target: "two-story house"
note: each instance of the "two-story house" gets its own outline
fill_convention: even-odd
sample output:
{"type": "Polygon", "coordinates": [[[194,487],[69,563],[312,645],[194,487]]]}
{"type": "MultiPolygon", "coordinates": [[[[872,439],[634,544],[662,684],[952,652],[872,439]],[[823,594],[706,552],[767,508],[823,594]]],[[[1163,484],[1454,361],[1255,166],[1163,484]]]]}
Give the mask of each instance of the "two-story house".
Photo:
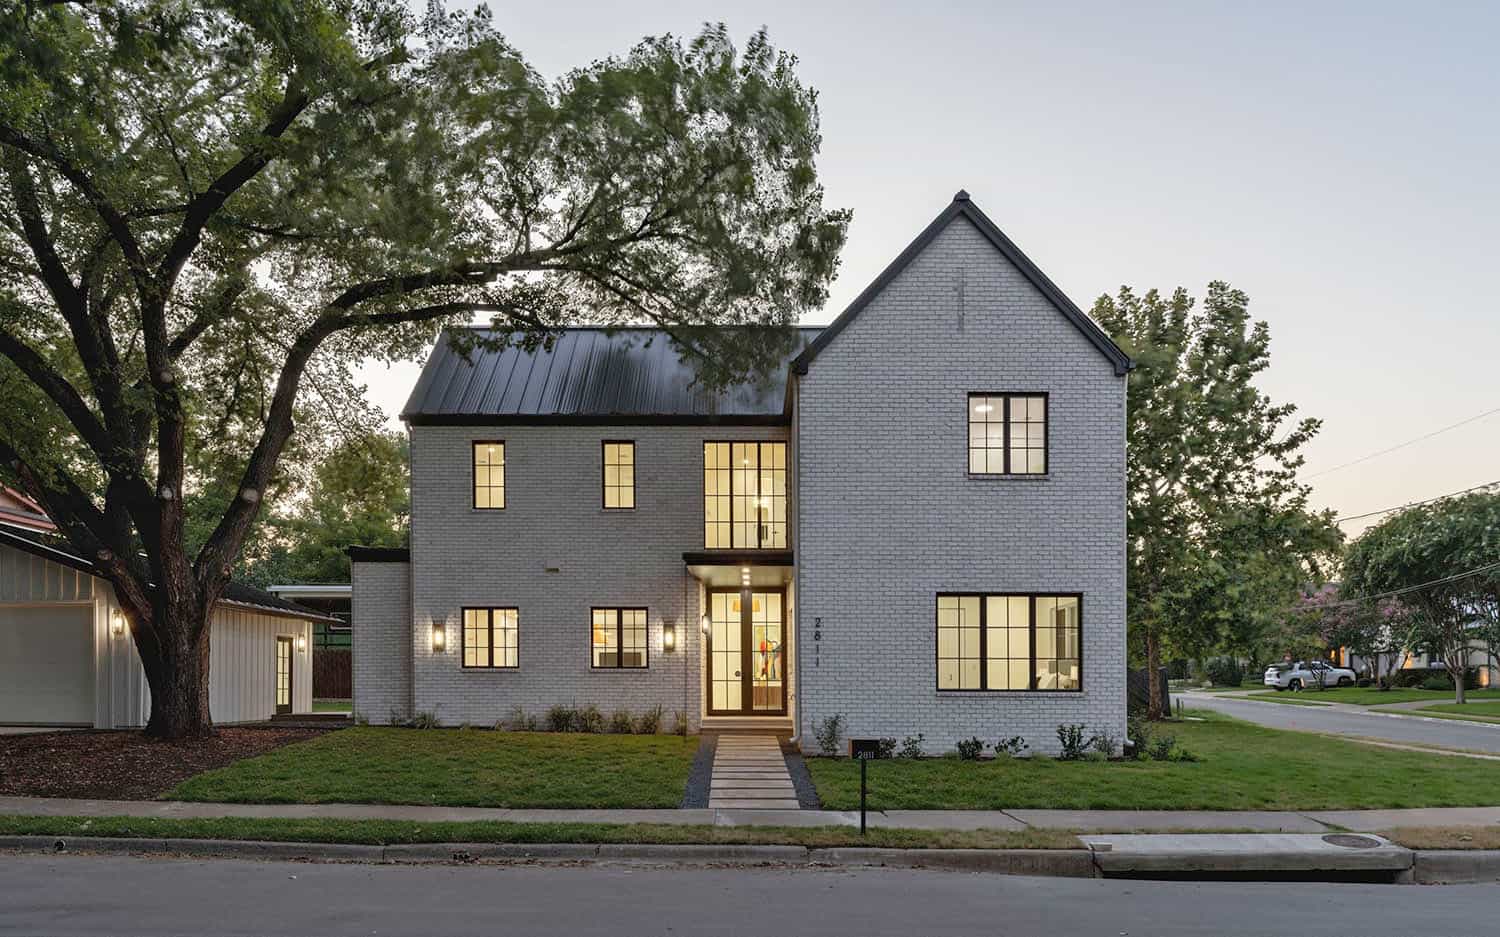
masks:
{"type": "Polygon", "coordinates": [[[1125,719],[1125,381],[1130,361],[962,192],[829,327],[803,330],[803,344],[767,384],[705,393],[666,335],[649,329],[569,329],[550,349],[477,351],[463,358],[440,339],[403,413],[412,438],[410,550],[353,550],[354,709],[375,723],[426,711],[445,724],[488,724],[558,705],[638,712],[658,706],[697,729],[756,727],[795,733],[809,747],[818,721],[842,713],[850,738],[924,735],[929,751],[950,750],[959,738],[1023,735],[1035,750],[1054,750],[1061,722],[1123,736],[1125,719]]]}

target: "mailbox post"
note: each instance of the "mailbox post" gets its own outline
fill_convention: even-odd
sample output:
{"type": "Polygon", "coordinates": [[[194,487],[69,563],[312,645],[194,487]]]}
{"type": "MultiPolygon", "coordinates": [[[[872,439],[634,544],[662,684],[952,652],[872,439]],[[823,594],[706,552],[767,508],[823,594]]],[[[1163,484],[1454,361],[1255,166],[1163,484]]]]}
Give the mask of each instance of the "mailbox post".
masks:
{"type": "Polygon", "coordinates": [[[879,757],[880,746],[877,739],[851,739],[849,743],[851,756],[860,762],[860,833],[863,837],[866,833],[867,781],[867,767],[868,761],[879,757]]]}

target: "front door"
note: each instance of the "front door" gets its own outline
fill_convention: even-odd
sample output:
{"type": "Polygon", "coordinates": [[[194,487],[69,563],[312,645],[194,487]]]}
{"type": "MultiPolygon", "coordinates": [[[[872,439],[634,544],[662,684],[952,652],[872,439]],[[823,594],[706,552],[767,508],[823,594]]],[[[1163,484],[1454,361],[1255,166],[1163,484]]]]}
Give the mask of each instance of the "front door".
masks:
{"type": "Polygon", "coordinates": [[[276,641],[275,686],[275,714],[288,714],[292,713],[293,685],[293,641],[291,637],[277,636],[276,641]]]}
{"type": "Polygon", "coordinates": [[[784,611],[784,593],[779,590],[753,590],[718,590],[709,592],[710,633],[708,640],[708,710],[713,715],[781,715],[786,713],[786,626],[784,611]]]}

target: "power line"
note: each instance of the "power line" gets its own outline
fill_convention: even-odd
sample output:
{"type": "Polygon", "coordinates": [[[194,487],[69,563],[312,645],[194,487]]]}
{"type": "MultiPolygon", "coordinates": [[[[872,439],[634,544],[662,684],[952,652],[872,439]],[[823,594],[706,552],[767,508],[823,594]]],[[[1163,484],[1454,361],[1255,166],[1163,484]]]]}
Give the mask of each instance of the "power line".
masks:
{"type": "Polygon", "coordinates": [[[1319,611],[1355,605],[1416,591],[1430,586],[1443,584],[1500,568],[1500,561],[1460,573],[1385,592],[1318,606],[1293,606],[1287,611],[1319,611]]]}
{"type": "Polygon", "coordinates": [[[1337,518],[1334,523],[1340,524],[1347,522],[1390,513],[1408,508],[1415,507],[1489,488],[1500,485],[1500,479],[1459,491],[1401,505],[1356,515],[1337,518]]]}
{"type": "Polygon", "coordinates": [[[1304,476],[1304,479],[1311,479],[1362,463],[1388,453],[1396,451],[1500,412],[1500,406],[1483,413],[1433,431],[1421,436],[1369,454],[1345,463],[1304,476]]]}

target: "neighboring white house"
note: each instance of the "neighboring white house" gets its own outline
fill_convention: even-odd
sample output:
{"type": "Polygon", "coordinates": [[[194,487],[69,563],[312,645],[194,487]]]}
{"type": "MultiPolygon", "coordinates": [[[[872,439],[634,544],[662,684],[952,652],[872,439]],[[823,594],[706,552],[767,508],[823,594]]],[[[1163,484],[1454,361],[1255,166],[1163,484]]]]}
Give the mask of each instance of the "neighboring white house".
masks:
{"type": "Polygon", "coordinates": [[[923,736],[928,750],[950,750],[959,739],[1022,735],[1036,751],[1056,751],[1059,724],[1082,723],[1085,733],[1125,733],[1125,397],[1129,359],[962,192],[835,322],[804,331],[769,382],[712,392],[695,383],[692,366],[664,329],[568,329],[546,348],[481,348],[466,356],[439,340],[402,414],[411,434],[410,550],[352,549],[354,710],[375,723],[427,712],[444,724],[485,724],[558,706],[665,712],[667,727],[678,712],[691,729],[758,728],[795,736],[808,746],[818,723],[841,716],[847,738],[923,736]]]}
{"type": "MultiPolygon", "coordinates": [[[[142,666],[107,582],[91,574],[87,561],[49,542],[41,532],[0,524],[0,726],[78,726],[107,728],[144,726],[150,711],[150,698],[142,666]]],[[[211,636],[210,709],[215,724],[263,721],[278,713],[311,713],[312,705],[310,654],[313,622],[335,619],[258,590],[232,583],[213,615],[211,636]]]]}

